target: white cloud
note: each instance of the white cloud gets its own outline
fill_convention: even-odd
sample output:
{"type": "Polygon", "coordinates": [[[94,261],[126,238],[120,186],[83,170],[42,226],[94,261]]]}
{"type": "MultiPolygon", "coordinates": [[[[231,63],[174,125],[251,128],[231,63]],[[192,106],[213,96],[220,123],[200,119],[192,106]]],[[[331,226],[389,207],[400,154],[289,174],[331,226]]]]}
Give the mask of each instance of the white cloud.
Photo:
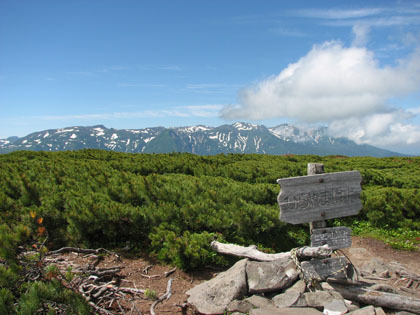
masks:
{"type": "Polygon", "coordinates": [[[298,15],[305,17],[327,19],[350,19],[366,17],[384,13],[387,10],[384,8],[364,8],[360,9],[352,9],[348,10],[344,9],[307,9],[299,11],[298,15]]]}
{"type": "Polygon", "coordinates": [[[366,24],[355,24],[352,29],[354,36],[353,43],[352,41],[352,46],[357,47],[363,47],[367,44],[368,34],[370,30],[370,26],[366,24]]]}
{"type": "Polygon", "coordinates": [[[119,83],[118,86],[121,87],[132,87],[149,88],[162,88],[167,86],[165,84],[151,83],[119,83]]]}
{"type": "MultiPolygon", "coordinates": [[[[389,99],[420,91],[420,51],[416,50],[412,55],[401,61],[394,67],[380,65],[372,52],[362,47],[344,47],[340,42],[332,41],[319,45],[315,45],[310,52],[295,63],[291,64],[278,74],[245,89],[239,94],[239,105],[223,107],[220,115],[226,119],[244,119],[257,120],[277,118],[290,118],[299,122],[316,123],[328,123],[338,135],[347,136],[360,143],[390,143],[398,141],[409,143],[419,141],[419,126],[408,124],[414,113],[396,109],[390,104],[389,99]],[[410,136],[401,137],[403,132],[410,132],[410,136]]],[[[367,29],[355,29],[355,35],[360,37],[367,35],[367,29]]]]}
{"type": "Polygon", "coordinates": [[[135,111],[125,112],[114,112],[95,114],[81,114],[59,115],[52,115],[31,117],[30,119],[43,120],[59,120],[63,121],[74,120],[111,120],[133,118],[146,118],[169,117],[217,117],[219,111],[222,107],[222,105],[193,105],[189,106],[176,106],[172,108],[168,108],[152,110],[135,111]]]}
{"type": "Polygon", "coordinates": [[[363,23],[371,26],[378,27],[406,26],[409,25],[420,25],[420,15],[412,16],[398,15],[393,16],[381,17],[381,16],[363,19],[334,20],[330,20],[322,24],[330,26],[352,26],[356,24],[360,24],[363,23]]]}
{"type": "Polygon", "coordinates": [[[296,29],[281,27],[273,27],[275,28],[270,28],[269,31],[277,35],[289,37],[304,37],[308,35],[306,33],[296,29]]]}
{"type": "Polygon", "coordinates": [[[117,71],[128,70],[129,68],[125,66],[117,65],[112,65],[110,66],[104,66],[102,70],[98,71],[100,72],[104,72],[104,73],[113,71],[117,71]]]}
{"type": "Polygon", "coordinates": [[[240,86],[240,85],[235,84],[213,83],[190,83],[185,86],[186,90],[192,92],[202,94],[224,94],[235,93],[236,91],[240,86]]]}
{"type": "Polygon", "coordinates": [[[218,112],[222,109],[223,105],[196,105],[194,106],[182,106],[178,108],[183,109],[184,109],[188,111],[192,116],[199,117],[216,117],[218,116],[218,112]]]}
{"type": "Polygon", "coordinates": [[[295,63],[291,64],[278,75],[268,78],[252,87],[243,90],[240,94],[240,105],[235,107],[227,107],[222,110],[222,117],[230,119],[242,118],[257,119],[266,119],[276,117],[286,117],[308,122],[328,121],[346,118],[350,116],[360,117],[380,111],[388,111],[389,107],[386,102],[388,98],[406,94],[419,89],[420,79],[420,56],[418,52],[408,59],[403,61],[396,67],[380,67],[371,52],[364,48],[353,47],[347,48],[343,47],[341,43],[332,41],[316,46],[304,57],[295,63]]]}
{"type": "Polygon", "coordinates": [[[397,110],[389,113],[373,114],[361,119],[352,118],[331,122],[329,125],[329,130],[330,134],[336,137],[346,137],[360,144],[368,144],[385,147],[399,145],[411,145],[418,144],[420,147],[420,126],[408,123],[410,116],[408,113],[401,110],[397,110]]]}
{"type": "Polygon", "coordinates": [[[391,6],[363,8],[357,9],[345,9],[341,8],[325,9],[307,9],[296,12],[296,15],[300,17],[319,19],[321,24],[331,26],[352,26],[358,24],[363,24],[378,27],[403,26],[408,25],[420,25],[420,11],[414,4],[400,4],[391,6]]]}

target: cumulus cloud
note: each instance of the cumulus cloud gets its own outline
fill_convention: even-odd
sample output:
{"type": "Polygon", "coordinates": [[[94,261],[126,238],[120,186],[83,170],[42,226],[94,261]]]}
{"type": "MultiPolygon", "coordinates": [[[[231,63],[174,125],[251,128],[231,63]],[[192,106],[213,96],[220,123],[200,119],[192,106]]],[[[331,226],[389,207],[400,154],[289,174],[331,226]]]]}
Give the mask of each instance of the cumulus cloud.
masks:
{"type": "Polygon", "coordinates": [[[411,124],[407,121],[414,116],[408,112],[410,111],[396,110],[394,112],[374,114],[368,116],[361,119],[352,118],[334,121],[329,124],[329,132],[336,137],[346,137],[360,144],[368,144],[386,147],[398,144],[403,144],[412,145],[416,144],[420,145],[420,126],[411,124]]]}
{"type": "Polygon", "coordinates": [[[220,115],[226,119],[244,119],[259,120],[277,118],[287,118],[306,123],[326,123],[340,135],[349,136],[361,143],[369,143],[374,140],[378,140],[380,136],[398,135],[404,132],[412,132],[414,140],[409,140],[404,136],[405,141],[417,141],[420,137],[418,133],[418,126],[406,124],[413,114],[393,107],[389,100],[415,92],[420,91],[420,50],[416,50],[411,56],[397,62],[395,66],[381,66],[373,53],[364,47],[360,47],[366,40],[370,28],[363,26],[355,26],[353,30],[355,37],[352,47],[345,47],[340,41],[330,41],[313,47],[311,51],[295,63],[290,64],[277,75],[268,78],[239,92],[239,105],[224,106],[220,115]],[[345,125],[353,127],[346,132],[346,128],[338,128],[345,125]]]}

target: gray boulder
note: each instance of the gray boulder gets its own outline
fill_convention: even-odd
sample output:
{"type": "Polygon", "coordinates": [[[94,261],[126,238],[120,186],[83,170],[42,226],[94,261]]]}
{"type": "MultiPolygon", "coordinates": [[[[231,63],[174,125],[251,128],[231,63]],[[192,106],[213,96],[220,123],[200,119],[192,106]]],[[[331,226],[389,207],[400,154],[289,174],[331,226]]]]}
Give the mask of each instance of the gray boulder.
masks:
{"type": "Polygon", "coordinates": [[[262,308],[266,309],[275,308],[277,307],[273,304],[273,301],[267,298],[257,295],[253,295],[243,300],[253,305],[253,308],[262,308]]]}
{"type": "Polygon", "coordinates": [[[188,302],[196,308],[199,313],[206,314],[223,314],[230,302],[236,299],[242,299],[247,293],[246,271],[247,259],[244,259],[239,261],[228,270],[219,274],[214,278],[198,285],[186,292],[187,295],[189,295],[188,302]]]}
{"type": "Polygon", "coordinates": [[[272,298],[272,300],[276,306],[280,308],[289,307],[293,305],[298,301],[301,296],[301,293],[297,291],[289,291],[282,294],[276,295],[276,296],[272,298]]]}
{"type": "Polygon", "coordinates": [[[294,284],[290,288],[286,289],[285,293],[292,291],[296,291],[300,293],[304,293],[306,290],[306,284],[303,280],[299,280],[294,284]]]}
{"type": "Polygon", "coordinates": [[[340,293],[336,291],[331,290],[329,291],[322,291],[308,292],[304,293],[304,296],[308,307],[319,308],[323,308],[328,304],[334,301],[335,300],[342,300],[344,303],[344,300],[340,293]]]}
{"type": "Polygon", "coordinates": [[[259,262],[255,261],[249,261],[246,268],[247,277],[248,279],[249,293],[261,293],[277,291],[288,287],[295,282],[298,277],[299,273],[297,270],[296,265],[290,260],[286,261],[286,263],[283,261],[259,262]]]}
{"type": "Polygon", "coordinates": [[[233,312],[248,313],[253,307],[254,309],[254,305],[247,301],[243,300],[235,300],[230,303],[229,304],[226,309],[229,312],[233,312]]]}
{"type": "Polygon", "coordinates": [[[332,302],[328,303],[324,306],[324,312],[323,310],[324,315],[333,315],[340,314],[340,315],[344,314],[348,312],[348,308],[346,306],[344,301],[342,300],[333,300],[332,302]]]}
{"type": "Polygon", "coordinates": [[[320,315],[323,313],[312,308],[308,308],[290,307],[292,308],[288,308],[266,309],[252,309],[249,313],[249,315],[320,315]]]}
{"type": "Polygon", "coordinates": [[[356,315],[374,315],[376,314],[375,307],[371,305],[370,305],[351,312],[347,314],[356,315]]]}

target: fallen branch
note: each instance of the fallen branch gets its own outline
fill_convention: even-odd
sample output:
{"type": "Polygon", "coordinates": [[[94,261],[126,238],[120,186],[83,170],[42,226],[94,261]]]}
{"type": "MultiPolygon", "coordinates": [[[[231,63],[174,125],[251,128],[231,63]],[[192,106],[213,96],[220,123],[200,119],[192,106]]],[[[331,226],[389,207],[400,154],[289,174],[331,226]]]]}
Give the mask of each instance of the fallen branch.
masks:
{"type": "Polygon", "coordinates": [[[126,287],[119,287],[119,290],[126,293],[135,294],[144,294],[145,292],[145,290],[141,289],[130,288],[126,287]]]}
{"type": "Polygon", "coordinates": [[[142,270],[143,273],[148,274],[149,269],[153,267],[155,265],[152,264],[147,266],[142,270]]]}
{"type": "Polygon", "coordinates": [[[156,279],[161,278],[161,275],[152,275],[140,274],[140,276],[141,276],[148,279],[156,279]]]}
{"type": "Polygon", "coordinates": [[[98,277],[109,276],[113,276],[122,270],[122,267],[111,267],[113,268],[108,268],[96,269],[92,271],[90,271],[90,274],[98,277]]]}
{"type": "Polygon", "coordinates": [[[346,299],[363,303],[401,311],[406,311],[411,312],[415,314],[420,314],[420,299],[415,298],[403,295],[385,292],[374,290],[368,288],[356,287],[349,287],[335,284],[331,284],[334,288],[337,291],[346,299]]]}
{"type": "Polygon", "coordinates": [[[176,271],[177,268],[175,266],[174,268],[166,272],[164,272],[164,277],[167,277],[176,271]]]}
{"type": "MultiPolygon", "coordinates": [[[[246,247],[238,245],[221,243],[216,241],[212,241],[211,245],[214,250],[219,253],[248,258],[259,261],[268,261],[281,260],[291,259],[291,252],[285,252],[281,253],[271,254],[264,253],[258,250],[255,245],[253,245],[246,247]]],[[[315,258],[325,258],[331,256],[332,250],[326,245],[322,246],[316,247],[307,247],[307,246],[299,248],[296,252],[296,256],[300,258],[308,257],[315,258]]]]}
{"type": "Polygon", "coordinates": [[[50,255],[66,253],[71,252],[86,254],[98,254],[102,252],[109,253],[107,254],[113,255],[120,259],[119,255],[114,252],[108,250],[103,248],[93,249],[88,249],[72,247],[64,247],[54,251],[50,251],[45,254],[46,256],[50,255]]]}
{"type": "Polygon", "coordinates": [[[156,315],[154,309],[158,303],[159,303],[170,298],[172,294],[171,287],[172,287],[172,283],[173,279],[172,278],[168,280],[167,287],[165,294],[164,294],[155,301],[151,306],[150,311],[151,315],[156,315]]]}

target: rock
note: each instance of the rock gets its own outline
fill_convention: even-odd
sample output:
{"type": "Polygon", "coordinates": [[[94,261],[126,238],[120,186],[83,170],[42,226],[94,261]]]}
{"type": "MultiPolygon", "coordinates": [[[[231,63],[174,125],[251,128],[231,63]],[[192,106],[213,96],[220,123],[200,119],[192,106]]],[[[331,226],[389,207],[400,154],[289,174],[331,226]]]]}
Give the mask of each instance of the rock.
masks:
{"type": "Polygon", "coordinates": [[[332,290],[330,291],[324,291],[308,292],[304,293],[305,301],[306,299],[307,306],[315,308],[322,308],[329,303],[330,303],[335,300],[340,300],[344,301],[344,300],[340,293],[332,290]]]}
{"type": "Polygon", "coordinates": [[[300,293],[304,293],[306,290],[306,283],[302,280],[298,280],[294,285],[287,289],[286,289],[285,293],[292,291],[296,291],[300,293]]]}
{"type": "Polygon", "coordinates": [[[229,312],[237,312],[246,313],[250,311],[250,310],[255,307],[250,302],[243,300],[235,300],[228,304],[226,311],[227,310],[229,312]]]}
{"type": "Polygon", "coordinates": [[[353,311],[347,314],[356,315],[375,315],[375,310],[374,306],[370,305],[359,309],[355,311],[353,311]]]}
{"type": "Polygon", "coordinates": [[[386,314],[382,308],[380,307],[376,307],[375,310],[376,315],[386,315],[386,314]]]}
{"type": "Polygon", "coordinates": [[[249,313],[249,315],[320,315],[323,313],[311,308],[305,308],[294,307],[290,308],[286,308],[268,309],[252,309],[249,313]]]}
{"type": "Polygon", "coordinates": [[[384,270],[386,271],[381,272],[379,276],[383,278],[389,278],[391,277],[390,272],[389,270],[384,270]]]}
{"type": "Polygon", "coordinates": [[[186,292],[189,295],[188,302],[196,308],[199,313],[206,314],[223,314],[230,302],[236,299],[241,299],[247,294],[246,272],[247,258],[239,261],[228,270],[219,274],[214,278],[198,285],[186,292]]]}
{"type": "Polygon", "coordinates": [[[379,275],[388,270],[390,270],[389,266],[386,264],[381,260],[377,258],[373,258],[368,262],[364,263],[361,267],[363,273],[379,275]]]}
{"type": "Polygon", "coordinates": [[[344,300],[333,300],[333,301],[325,305],[324,308],[323,314],[326,315],[340,315],[345,314],[348,310],[344,302],[344,300]]]}
{"type": "MultiPolygon", "coordinates": [[[[291,287],[285,290],[285,292],[281,294],[279,294],[273,297],[272,300],[277,307],[288,307],[293,305],[297,306],[295,304],[303,294],[305,292],[306,288],[306,284],[303,280],[299,280],[291,287]]],[[[304,305],[300,304],[300,306],[306,306],[306,302],[305,300],[304,305]]]]}
{"type": "Polygon", "coordinates": [[[272,308],[276,308],[276,307],[270,299],[258,295],[254,295],[250,297],[249,297],[244,300],[254,306],[254,308],[262,308],[267,309],[272,308]]]}
{"type": "Polygon", "coordinates": [[[294,290],[296,291],[289,291],[282,294],[276,295],[276,296],[272,298],[272,300],[276,306],[280,308],[289,307],[295,304],[299,299],[302,293],[299,293],[301,292],[294,290]]]}
{"type": "Polygon", "coordinates": [[[360,307],[358,303],[354,301],[344,299],[345,304],[349,312],[351,312],[359,309],[360,307]]]}
{"type": "Polygon", "coordinates": [[[334,290],[334,288],[327,282],[321,282],[320,284],[322,288],[324,291],[329,290],[334,290]]]}
{"type": "Polygon", "coordinates": [[[293,305],[293,307],[306,307],[308,306],[304,295],[305,294],[301,294],[301,295],[298,299],[293,305]]]}
{"type": "Polygon", "coordinates": [[[290,286],[297,278],[299,274],[295,264],[289,259],[288,264],[284,264],[284,261],[259,262],[253,261],[248,262],[246,269],[247,277],[248,279],[249,293],[260,293],[277,291],[290,286]]]}

